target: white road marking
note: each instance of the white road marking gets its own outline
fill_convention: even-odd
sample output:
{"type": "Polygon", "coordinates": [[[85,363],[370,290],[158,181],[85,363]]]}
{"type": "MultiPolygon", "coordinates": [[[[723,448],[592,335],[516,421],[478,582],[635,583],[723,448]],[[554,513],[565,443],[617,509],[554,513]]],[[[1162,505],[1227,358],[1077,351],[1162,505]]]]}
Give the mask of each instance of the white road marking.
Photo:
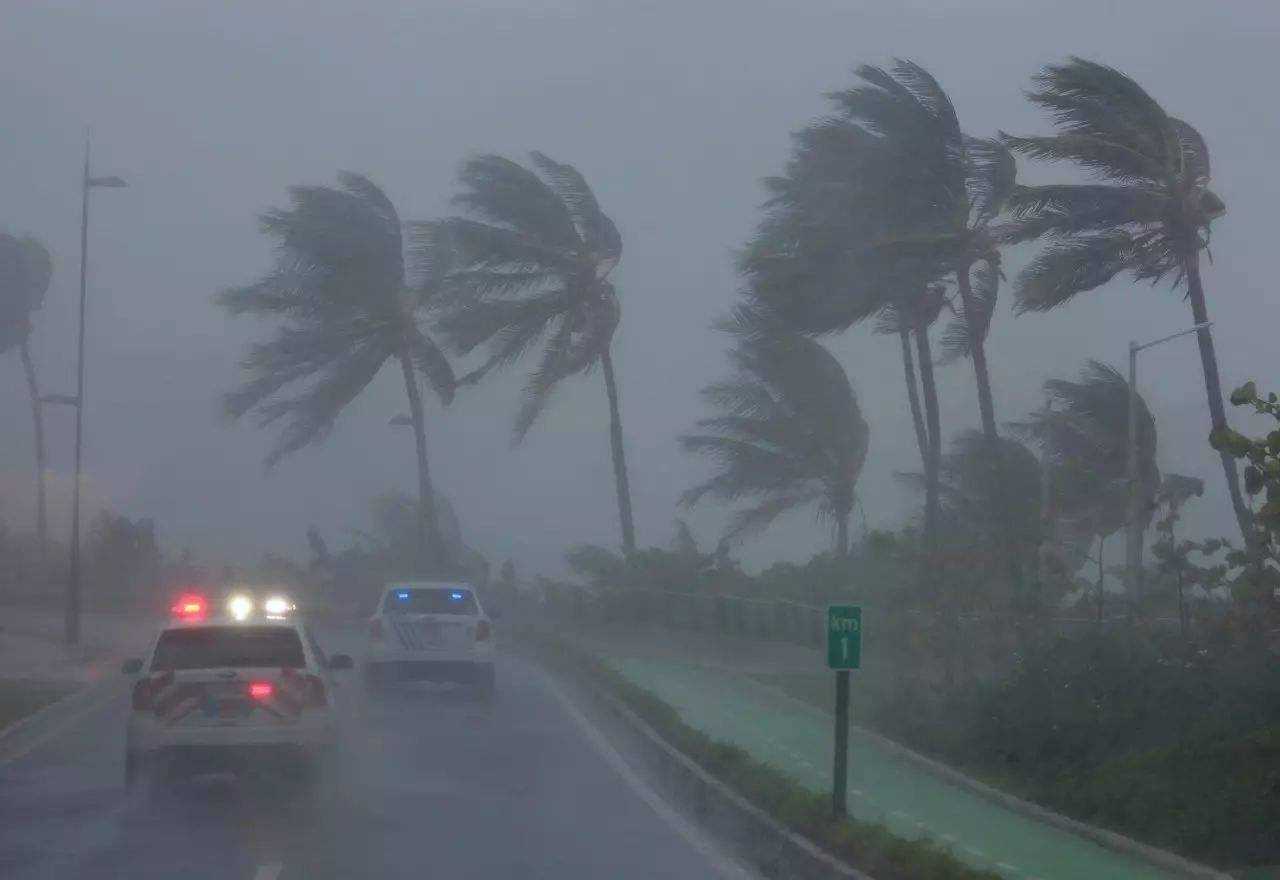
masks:
{"type": "Polygon", "coordinates": [[[54,740],[70,731],[88,717],[107,707],[121,697],[121,693],[111,692],[106,697],[91,704],[86,708],[69,716],[60,723],[52,725],[44,734],[37,737],[25,746],[9,753],[0,759],[0,766],[5,766],[19,760],[44,745],[54,740]]]}
{"type": "Polygon", "coordinates": [[[1005,862],[997,862],[995,867],[1002,869],[1007,872],[1021,875],[1022,871],[1019,867],[1005,862]]]}
{"type": "Polygon", "coordinates": [[[600,755],[623,779],[647,805],[697,851],[707,859],[722,877],[738,880],[759,880],[758,875],[724,854],[715,845],[664,801],[658,793],[635,773],[599,730],[582,713],[558,685],[544,676],[543,683],[561,704],[566,713],[578,726],[588,741],[600,755]]]}
{"type": "Polygon", "coordinates": [[[283,869],[283,863],[264,863],[256,868],[253,880],[277,880],[283,869]]]}

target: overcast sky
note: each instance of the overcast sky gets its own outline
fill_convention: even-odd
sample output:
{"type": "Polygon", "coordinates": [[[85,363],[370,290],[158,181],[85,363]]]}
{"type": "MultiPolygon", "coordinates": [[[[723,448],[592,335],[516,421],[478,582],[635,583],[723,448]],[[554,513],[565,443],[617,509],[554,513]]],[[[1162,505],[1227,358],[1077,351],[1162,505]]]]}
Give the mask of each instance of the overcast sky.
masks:
{"type": "MultiPolygon", "coordinates": [[[[678,494],[706,471],[679,451],[675,438],[699,416],[697,388],[724,373],[724,343],[707,326],[735,297],[732,255],[757,221],[761,179],[785,162],[790,132],[825,111],[822,93],[849,83],[853,65],[909,57],[930,69],[950,92],[968,132],[1044,132],[1048,124],[1021,96],[1038,67],[1075,53],[1120,67],[1207,137],[1228,215],[1216,225],[1205,278],[1226,389],[1249,377],[1280,386],[1275,353],[1278,299],[1271,290],[1277,195],[1280,3],[1259,2],[1034,2],[1021,0],[868,2],[473,0],[469,2],[0,2],[0,228],[39,236],[56,256],[55,277],[34,339],[44,386],[72,391],[83,127],[92,123],[95,171],[127,177],[129,189],[96,191],[92,205],[87,463],[95,503],[158,519],[166,545],[248,562],[269,548],[305,556],[304,529],[313,522],[333,541],[362,522],[372,494],[415,487],[411,434],[385,425],[404,405],[399,375],[389,369],[344,416],[330,439],[263,473],[267,434],[222,420],[216,398],[235,383],[242,346],[264,328],[225,318],[210,302],[213,292],[261,274],[271,257],[254,216],[283,201],[288,184],[332,182],[337,169],[363,171],[382,185],[408,220],[446,213],[459,160],[474,150],[520,156],[534,148],[581,168],[625,238],[616,280],[624,306],[616,353],[640,543],[668,542],[678,494]]],[[[453,500],[471,542],[496,562],[510,555],[525,569],[554,570],[566,543],[618,541],[603,390],[598,376],[569,381],[522,448],[508,446],[519,376],[462,394],[448,412],[429,411],[429,443],[437,485],[453,500]]],[[[1000,420],[1019,418],[1038,405],[1044,378],[1073,373],[1090,356],[1123,367],[1128,339],[1160,336],[1191,324],[1180,294],[1120,280],[1057,313],[1014,318],[1005,298],[988,344],[1000,420]]],[[[857,329],[831,341],[859,394],[873,433],[859,492],[870,527],[898,525],[915,507],[892,474],[918,468],[895,341],[857,329]]],[[[1188,512],[1192,531],[1221,533],[1232,527],[1220,470],[1205,442],[1207,419],[1196,343],[1190,337],[1142,355],[1140,385],[1159,419],[1161,468],[1206,477],[1210,492],[1188,512]]],[[[19,362],[11,356],[0,362],[0,517],[21,528],[31,519],[31,427],[19,362]]],[[[742,551],[749,565],[807,556],[830,540],[825,529],[797,515],[742,551]]],[[[941,371],[945,433],[977,426],[972,370],[962,362],[941,371]]],[[[69,411],[48,414],[56,528],[64,530],[73,423],[69,411]]],[[[724,514],[711,506],[690,518],[705,543],[713,543],[724,514]]],[[[1066,178],[1067,169],[1028,168],[1029,179],[1066,178]]]]}

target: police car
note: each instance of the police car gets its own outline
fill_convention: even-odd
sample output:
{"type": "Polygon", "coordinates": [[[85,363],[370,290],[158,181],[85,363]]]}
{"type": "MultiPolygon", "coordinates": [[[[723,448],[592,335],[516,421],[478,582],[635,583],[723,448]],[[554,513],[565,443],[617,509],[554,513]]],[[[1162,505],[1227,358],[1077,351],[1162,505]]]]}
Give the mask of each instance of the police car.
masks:
{"type": "Polygon", "coordinates": [[[184,595],[173,605],[173,619],[161,629],[146,657],[125,662],[123,672],[136,676],[126,738],[125,782],[131,786],[154,771],[189,770],[244,771],[260,767],[303,771],[307,779],[316,779],[337,743],[330,671],[352,668],[351,657],[339,654],[327,658],[304,623],[297,619],[293,603],[283,596],[269,596],[260,602],[244,592],[231,595],[220,613],[213,613],[204,595],[184,595]]]}
{"type": "Polygon", "coordinates": [[[472,685],[486,698],[494,692],[494,641],[492,624],[472,586],[465,583],[428,581],[390,583],[385,589],[368,623],[368,637],[363,666],[366,683],[375,688],[397,682],[416,681],[454,682],[472,685]]]}

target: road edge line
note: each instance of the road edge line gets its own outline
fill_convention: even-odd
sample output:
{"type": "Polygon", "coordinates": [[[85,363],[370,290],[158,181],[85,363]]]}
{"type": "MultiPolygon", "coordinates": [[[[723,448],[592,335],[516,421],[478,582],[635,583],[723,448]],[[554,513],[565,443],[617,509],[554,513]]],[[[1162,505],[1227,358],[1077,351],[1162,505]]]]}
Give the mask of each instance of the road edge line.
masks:
{"type": "Polygon", "coordinates": [[[759,880],[760,875],[724,853],[721,847],[675,809],[650,785],[641,778],[603,734],[578,707],[558,683],[544,671],[546,686],[598,753],[610,766],[660,818],[675,830],[677,834],[708,860],[721,876],[746,880],[759,880]]]}
{"type": "Polygon", "coordinates": [[[26,715],[19,718],[0,729],[0,749],[3,749],[5,741],[20,734],[28,728],[37,725],[51,715],[57,714],[58,710],[67,706],[79,699],[85,698],[96,689],[103,686],[102,682],[84,684],[65,695],[26,715]]]}
{"type": "MultiPolygon", "coordinates": [[[[3,753],[3,743],[0,743],[0,768],[6,767],[24,758],[37,749],[55,740],[69,731],[85,719],[106,708],[121,695],[114,692],[104,682],[89,687],[70,696],[77,696],[94,692],[106,691],[106,699],[90,701],[88,706],[56,721],[51,723],[51,729],[37,735],[31,742],[20,746],[8,753],[3,753]]],[[[69,697],[59,702],[68,701],[69,697]]]]}

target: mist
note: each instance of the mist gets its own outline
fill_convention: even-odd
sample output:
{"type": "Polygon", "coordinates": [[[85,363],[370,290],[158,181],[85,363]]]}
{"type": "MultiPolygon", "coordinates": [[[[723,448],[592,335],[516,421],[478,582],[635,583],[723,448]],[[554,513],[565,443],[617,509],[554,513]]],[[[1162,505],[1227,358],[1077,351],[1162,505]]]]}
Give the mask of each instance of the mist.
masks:
{"type": "MultiPolygon", "coordinates": [[[[302,555],[308,524],[334,539],[364,520],[370,496],[415,487],[412,435],[386,426],[405,404],[390,369],[342,415],[332,436],[263,474],[266,433],[222,418],[218,397],[234,386],[243,345],[263,332],[252,320],[230,320],[211,302],[214,292],[262,274],[272,254],[254,219],[296,183],[331,184],[339,168],[363,172],[384,188],[407,221],[449,214],[459,161],[478,150],[522,158],[535,148],[579,167],[622,232],[623,256],[613,275],[624,313],[614,344],[640,545],[668,543],[680,493],[706,473],[705,464],[681,453],[674,438],[702,414],[697,389],[724,372],[726,342],[709,328],[741,288],[732,260],[757,221],[762,177],[779,172],[790,149],[789,133],[827,111],[822,93],[848,84],[853,65],[909,57],[927,66],[949,90],[968,131],[1044,132],[1046,123],[1021,96],[1038,66],[1074,53],[1119,67],[1206,135],[1213,152],[1213,186],[1228,204],[1204,267],[1225,389],[1269,372],[1275,306],[1265,287],[1275,176],[1266,173],[1280,138],[1271,84],[1280,76],[1274,45],[1280,14],[1271,3],[1234,4],[1229,16],[1192,2],[812,4],[799,11],[781,3],[586,3],[429,5],[308,3],[201,6],[127,2],[8,4],[0,34],[0,96],[9,135],[0,144],[4,229],[39,236],[54,254],[55,273],[33,340],[43,386],[54,393],[73,390],[80,177],[85,126],[92,125],[94,172],[124,176],[129,188],[94,193],[90,237],[86,484],[90,505],[157,519],[166,548],[191,547],[203,557],[251,562],[269,548],[302,555]]],[[[604,392],[596,377],[568,380],[526,442],[512,449],[510,428],[524,374],[518,369],[428,410],[427,430],[437,488],[452,501],[469,542],[495,563],[509,556],[527,570],[557,572],[568,543],[617,543],[604,392]]],[[[1161,336],[1190,324],[1180,292],[1121,279],[1052,314],[1016,317],[1002,304],[987,343],[1001,423],[1040,406],[1043,379],[1073,373],[1087,357],[1123,366],[1128,340],[1161,336]]],[[[858,330],[825,340],[846,369],[871,428],[854,529],[895,528],[917,513],[918,501],[893,475],[918,468],[893,340],[858,330]]],[[[1139,384],[1160,423],[1160,468],[1205,478],[1207,496],[1186,514],[1191,532],[1230,533],[1231,510],[1208,434],[1200,366],[1190,339],[1143,354],[1139,384]]],[[[17,529],[31,522],[31,434],[21,370],[6,358],[1,371],[0,517],[17,529]]],[[[801,512],[736,550],[748,567],[807,557],[830,543],[829,532],[801,512]]],[[[63,537],[69,520],[72,414],[48,407],[52,529],[63,537]]],[[[944,436],[977,426],[972,375],[962,363],[938,371],[944,436]]],[[[700,541],[714,543],[725,512],[704,504],[688,516],[700,541]]],[[[1026,180],[1062,179],[1064,171],[1019,162],[1026,180]]],[[[1005,270],[1012,278],[1031,248],[1010,253],[1005,270]]]]}

